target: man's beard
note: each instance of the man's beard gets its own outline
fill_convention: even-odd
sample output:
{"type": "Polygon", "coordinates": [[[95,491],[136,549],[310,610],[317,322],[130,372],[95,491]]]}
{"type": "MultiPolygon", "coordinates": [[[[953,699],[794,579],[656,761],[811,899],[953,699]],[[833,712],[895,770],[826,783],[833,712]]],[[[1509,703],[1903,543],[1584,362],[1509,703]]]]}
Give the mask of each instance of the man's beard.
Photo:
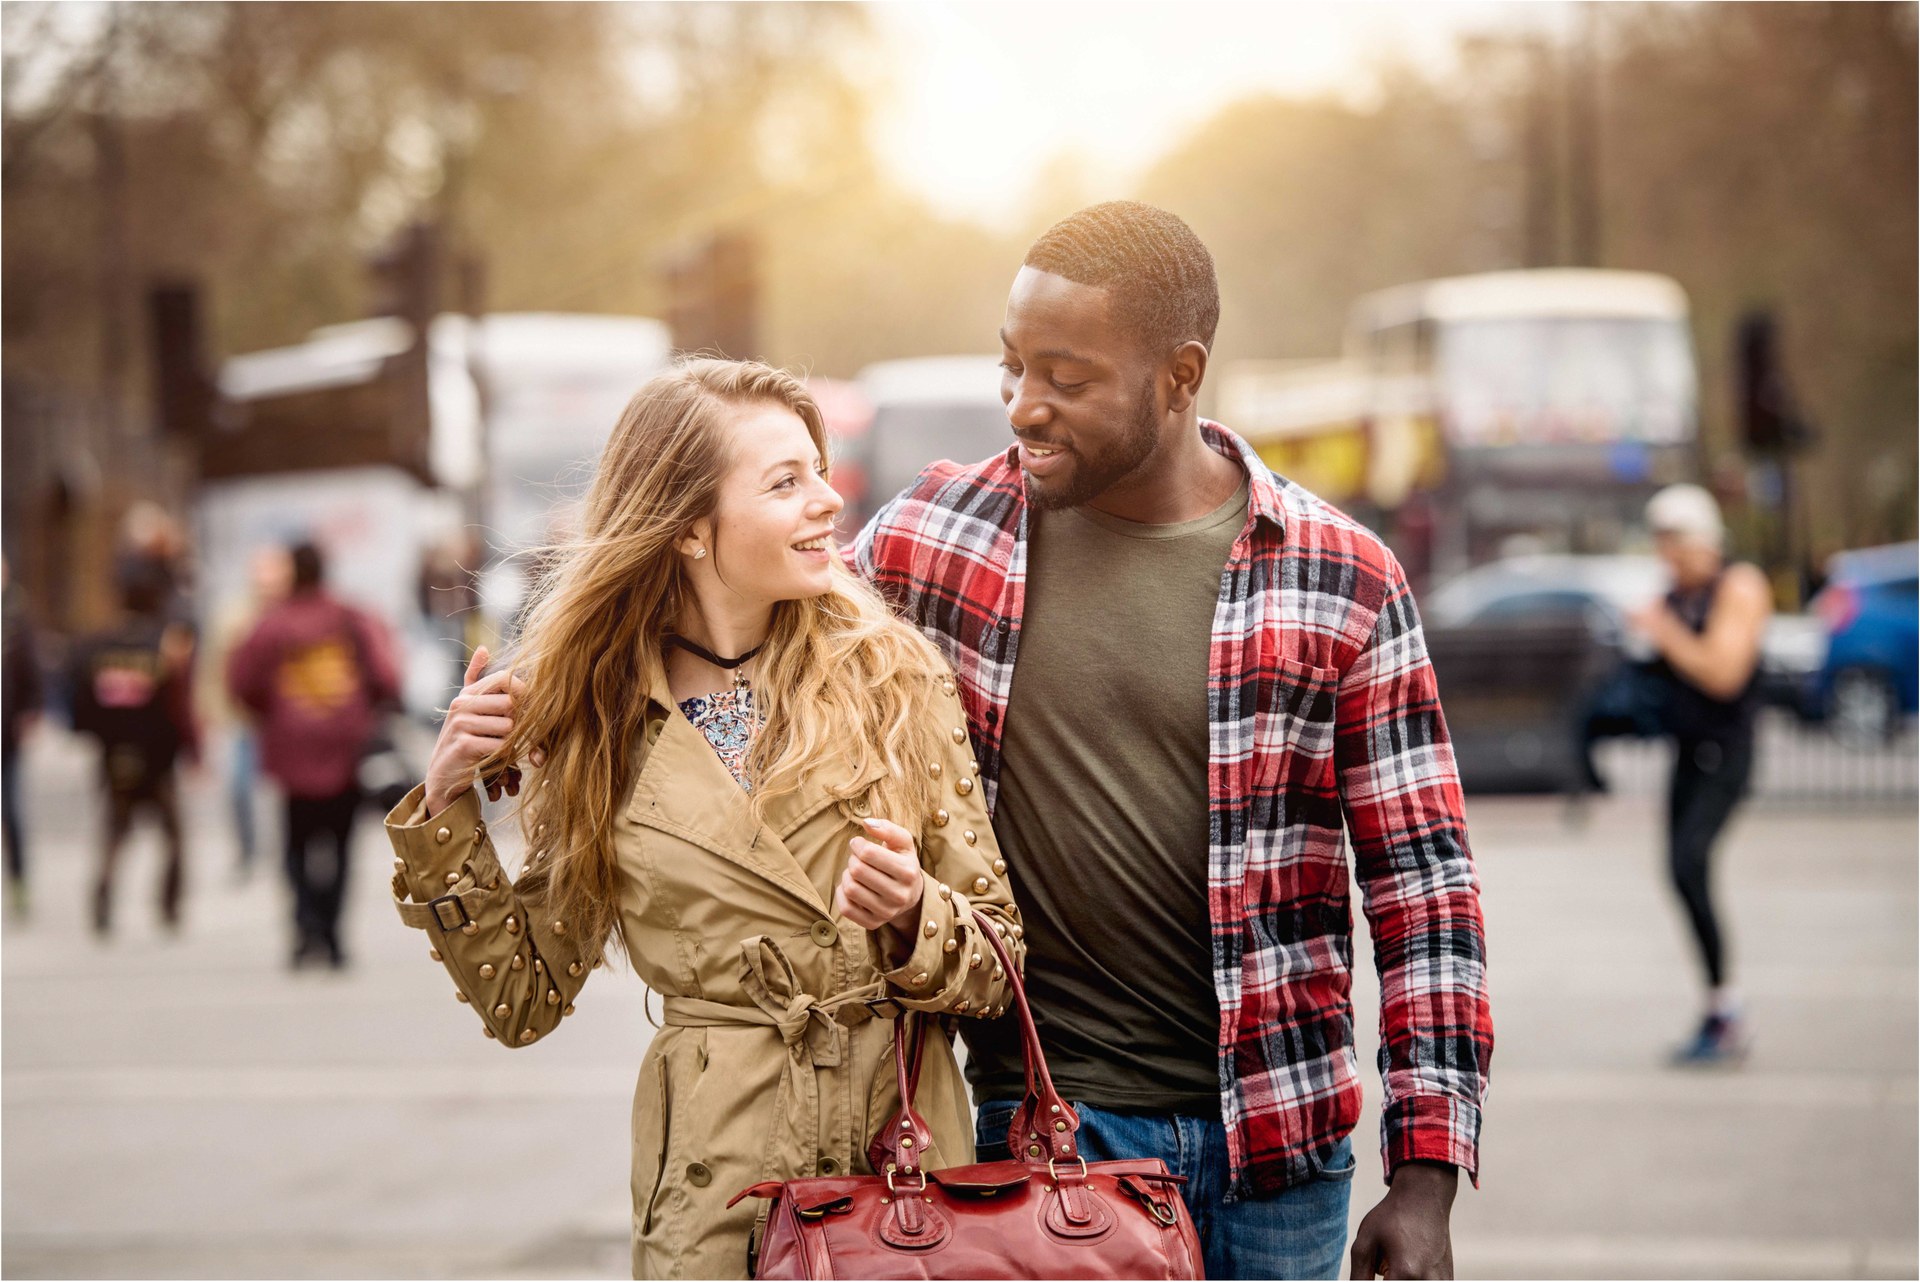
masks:
{"type": "Polygon", "coordinates": [[[1097,498],[1137,470],[1151,455],[1158,444],[1158,427],[1151,376],[1144,384],[1137,398],[1134,416],[1110,450],[1097,459],[1075,452],[1073,469],[1069,481],[1057,487],[1029,483],[1029,500],[1038,509],[1048,511],[1083,505],[1097,498]]]}

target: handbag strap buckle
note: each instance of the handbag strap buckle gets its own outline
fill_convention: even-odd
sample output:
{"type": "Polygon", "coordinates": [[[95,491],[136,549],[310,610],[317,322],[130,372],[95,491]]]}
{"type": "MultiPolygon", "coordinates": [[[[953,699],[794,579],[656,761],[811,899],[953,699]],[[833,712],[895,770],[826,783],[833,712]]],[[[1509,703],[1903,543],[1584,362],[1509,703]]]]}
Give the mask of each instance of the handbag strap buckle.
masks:
{"type": "MultiPolygon", "coordinates": [[[[1084,1157],[1076,1155],[1073,1160],[1077,1161],[1080,1166],[1079,1178],[1083,1183],[1088,1177],[1088,1165],[1084,1157]]],[[[1057,1158],[1049,1157],[1048,1162],[1049,1173],[1056,1183],[1061,1182],[1056,1166],[1057,1158]]]]}
{"type": "MultiPolygon", "coordinates": [[[[885,1177],[887,1186],[890,1194],[898,1195],[900,1191],[895,1184],[897,1169],[890,1163],[885,1177]]],[[[924,1192],[928,1184],[927,1176],[924,1170],[916,1172],[919,1176],[920,1183],[917,1189],[909,1189],[908,1192],[924,1192]]]]}

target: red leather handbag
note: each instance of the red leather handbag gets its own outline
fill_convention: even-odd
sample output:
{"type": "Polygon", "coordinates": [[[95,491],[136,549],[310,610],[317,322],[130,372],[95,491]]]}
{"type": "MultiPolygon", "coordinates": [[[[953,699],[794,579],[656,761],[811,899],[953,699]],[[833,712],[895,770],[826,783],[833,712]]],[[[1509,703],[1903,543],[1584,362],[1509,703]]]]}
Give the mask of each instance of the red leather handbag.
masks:
{"type": "Polygon", "coordinates": [[[930,1171],[920,1165],[931,1134],[913,1105],[927,1020],[912,1011],[895,1019],[901,1109],[869,1146],[871,1166],[884,1175],[808,1178],[758,1183],[735,1196],[773,1200],[752,1273],[757,1278],[1201,1279],[1202,1257],[1196,1230],[1178,1188],[1186,1178],[1170,1174],[1161,1159],[1086,1162],[1074,1141],[1081,1119],[1053,1087],[1019,975],[995,931],[980,932],[1008,974],[1023,1040],[1028,1092],[1008,1131],[1015,1159],[930,1171]]]}

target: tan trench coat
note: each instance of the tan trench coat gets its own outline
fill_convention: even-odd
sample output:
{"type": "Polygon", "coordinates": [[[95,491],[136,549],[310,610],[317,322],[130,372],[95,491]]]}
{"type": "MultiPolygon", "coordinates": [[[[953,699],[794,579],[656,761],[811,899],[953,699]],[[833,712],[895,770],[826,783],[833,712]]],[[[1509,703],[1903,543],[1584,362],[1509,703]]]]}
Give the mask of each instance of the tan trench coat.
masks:
{"type": "MultiPolygon", "coordinates": [[[[765,824],[752,826],[747,797],[702,735],[678,710],[653,704],[633,752],[635,784],[617,819],[615,846],[622,881],[620,919],[633,968],[663,999],[664,1021],[641,1065],[632,1114],[633,1276],[744,1278],[750,1230],[766,1204],[753,1198],[727,1210],[733,1194],[759,1180],[870,1171],[865,1147],[898,1105],[890,1019],[875,1018],[862,999],[890,994],[917,1010],[968,1015],[1000,1013],[1009,999],[1007,984],[976,932],[999,928],[1019,962],[1022,931],[993,838],[952,679],[941,679],[941,758],[923,765],[942,781],[942,810],[918,825],[927,888],[907,963],[885,971],[879,936],[834,918],[829,907],[875,778],[842,801],[825,787],[837,773],[771,804],[765,824]]],[[[604,948],[523,905],[499,865],[473,791],[427,819],[418,787],[386,819],[396,853],[395,896],[403,921],[426,930],[434,951],[493,1037],[512,1048],[542,1040],[570,1013],[604,948]]],[[[947,1038],[933,1035],[916,1100],[935,1138],[928,1167],[971,1162],[972,1134],[963,1084],[947,1038]]]]}

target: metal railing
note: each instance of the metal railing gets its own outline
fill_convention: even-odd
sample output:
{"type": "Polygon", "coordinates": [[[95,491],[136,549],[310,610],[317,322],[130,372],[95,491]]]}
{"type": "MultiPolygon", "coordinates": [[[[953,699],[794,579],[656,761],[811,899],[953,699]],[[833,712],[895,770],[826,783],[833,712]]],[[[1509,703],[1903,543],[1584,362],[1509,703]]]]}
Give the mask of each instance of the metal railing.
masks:
{"type": "MultiPolygon", "coordinates": [[[[1901,805],[1920,801],[1920,737],[1910,721],[1888,742],[1864,747],[1841,741],[1819,723],[1807,723],[1781,710],[1762,711],[1751,795],[1754,800],[1784,804],[1846,803],[1901,805]]],[[[1595,747],[1596,765],[1612,791],[1627,795],[1660,795],[1666,790],[1674,748],[1668,740],[1608,740],[1595,747]]]]}

